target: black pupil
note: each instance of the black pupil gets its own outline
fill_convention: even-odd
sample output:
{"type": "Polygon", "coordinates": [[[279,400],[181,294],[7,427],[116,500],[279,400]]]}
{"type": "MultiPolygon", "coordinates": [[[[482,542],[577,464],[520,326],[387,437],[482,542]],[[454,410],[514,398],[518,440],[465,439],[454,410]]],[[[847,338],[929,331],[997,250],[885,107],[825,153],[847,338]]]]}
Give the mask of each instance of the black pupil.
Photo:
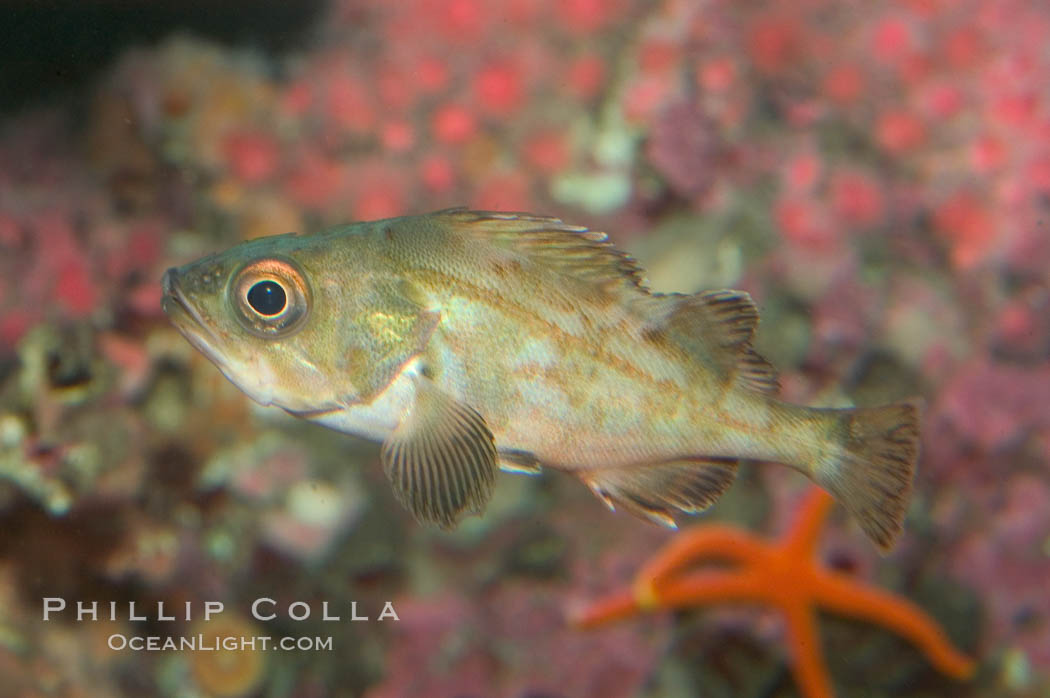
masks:
{"type": "Polygon", "coordinates": [[[256,283],[248,290],[247,299],[250,306],[258,313],[265,316],[273,316],[279,314],[286,306],[286,294],[281,285],[271,280],[265,280],[256,283]]]}

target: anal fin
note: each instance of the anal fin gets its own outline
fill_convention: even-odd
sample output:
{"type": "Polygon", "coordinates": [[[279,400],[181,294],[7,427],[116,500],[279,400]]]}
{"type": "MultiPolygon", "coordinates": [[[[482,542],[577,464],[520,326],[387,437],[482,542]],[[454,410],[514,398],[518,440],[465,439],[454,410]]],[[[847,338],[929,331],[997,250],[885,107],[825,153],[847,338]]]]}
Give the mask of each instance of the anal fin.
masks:
{"type": "Polygon", "coordinates": [[[676,512],[695,514],[707,508],[730,487],[735,477],[738,463],[735,459],[689,459],[651,464],[643,464],[614,468],[587,470],[579,476],[601,500],[612,510],[622,509],[636,516],[670,528],[677,528],[674,518],[676,512]]]}

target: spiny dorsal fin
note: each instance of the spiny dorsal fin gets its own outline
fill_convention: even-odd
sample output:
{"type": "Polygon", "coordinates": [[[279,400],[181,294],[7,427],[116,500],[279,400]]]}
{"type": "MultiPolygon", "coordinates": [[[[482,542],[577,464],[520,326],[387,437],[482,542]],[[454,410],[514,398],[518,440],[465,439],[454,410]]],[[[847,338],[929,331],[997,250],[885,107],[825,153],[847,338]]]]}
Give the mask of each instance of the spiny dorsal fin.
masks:
{"type": "Polygon", "coordinates": [[[585,227],[567,224],[557,218],[518,212],[477,211],[458,208],[438,212],[432,215],[444,217],[458,229],[474,234],[495,245],[509,249],[536,261],[546,267],[576,278],[592,282],[607,289],[649,294],[643,279],[643,271],[632,257],[613,246],[605,233],[590,230],[585,227]]]}
{"type": "Polygon", "coordinates": [[[779,386],[775,369],[751,347],[751,343],[758,321],[758,312],[749,294],[743,291],[725,289],[704,291],[691,296],[674,297],[674,304],[666,315],[665,327],[678,343],[699,359],[719,368],[746,387],[763,392],[777,392],[779,386]]]}

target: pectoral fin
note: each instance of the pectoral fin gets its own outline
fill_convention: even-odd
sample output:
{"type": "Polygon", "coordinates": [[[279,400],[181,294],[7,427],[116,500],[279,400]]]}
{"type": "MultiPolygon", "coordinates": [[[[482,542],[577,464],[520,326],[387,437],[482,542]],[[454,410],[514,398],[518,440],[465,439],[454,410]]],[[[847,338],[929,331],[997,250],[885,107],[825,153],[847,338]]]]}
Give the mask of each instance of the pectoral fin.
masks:
{"type": "Polygon", "coordinates": [[[463,513],[480,513],[491,496],[497,467],[497,455],[492,434],[480,414],[446,394],[426,378],[417,378],[415,402],[409,413],[382,446],[381,457],[385,471],[399,500],[418,520],[434,523],[446,529],[453,527],[463,513]]]}
{"type": "Polygon", "coordinates": [[[735,460],[719,460],[691,459],[679,461],[592,470],[582,473],[581,478],[612,511],[621,508],[637,516],[670,528],[677,528],[673,515],[677,511],[692,514],[707,508],[733,483],[738,465],[735,460]]]}

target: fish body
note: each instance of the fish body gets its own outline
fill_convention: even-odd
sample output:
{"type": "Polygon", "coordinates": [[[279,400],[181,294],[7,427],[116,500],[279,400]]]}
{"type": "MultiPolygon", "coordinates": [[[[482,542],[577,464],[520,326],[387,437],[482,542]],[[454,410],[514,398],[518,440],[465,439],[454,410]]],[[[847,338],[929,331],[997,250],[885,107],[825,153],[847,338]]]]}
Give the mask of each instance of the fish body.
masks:
{"type": "Polygon", "coordinates": [[[450,527],[462,514],[482,510],[497,469],[534,472],[545,466],[578,475],[605,503],[671,526],[674,513],[703,510],[731,484],[739,460],[777,461],[797,468],[837,495],[881,548],[891,545],[901,526],[918,452],[918,406],[912,403],[848,410],[812,408],[776,400],[776,372],[750,347],[758,313],[746,292],[719,289],[690,296],[656,294],[644,286],[641,269],[600,234],[547,216],[457,210],[354,224],[304,236],[290,235],[254,240],[166,273],[163,305],[179,329],[251,398],[325,425],[383,443],[382,460],[399,499],[419,518],[450,527]]]}

